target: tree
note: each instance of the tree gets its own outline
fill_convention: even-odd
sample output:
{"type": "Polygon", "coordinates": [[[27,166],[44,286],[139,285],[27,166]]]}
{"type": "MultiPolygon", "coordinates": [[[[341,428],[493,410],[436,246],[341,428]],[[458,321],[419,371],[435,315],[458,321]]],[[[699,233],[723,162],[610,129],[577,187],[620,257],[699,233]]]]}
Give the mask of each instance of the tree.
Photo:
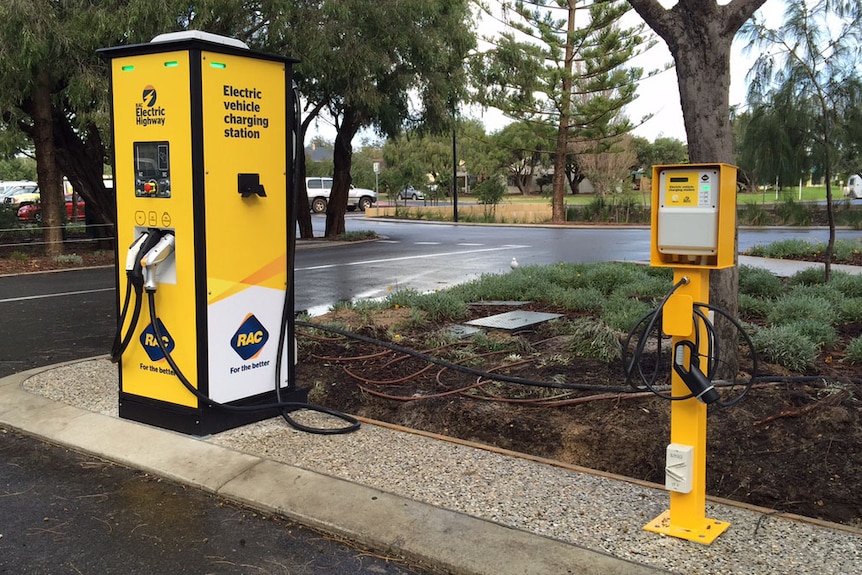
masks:
{"type": "MultiPolygon", "coordinates": [[[[665,41],[674,60],[685,127],[690,161],[694,163],[732,163],[734,158],[729,99],[731,46],[737,31],[766,0],[733,0],[720,6],[715,0],[680,0],[670,8],[666,8],[657,0],[627,0],[656,34],[665,41]],[[706,81],[710,89],[703,89],[706,81]]],[[[724,270],[714,270],[710,275],[710,300],[728,311],[734,317],[738,310],[738,270],[735,266],[724,270]]],[[[730,322],[720,321],[715,324],[719,341],[727,351],[726,360],[718,373],[718,377],[735,377],[738,365],[736,331],[730,322]]]]}
{"type": "MultiPolygon", "coordinates": [[[[777,102],[782,103],[777,112],[798,111],[804,115],[809,112],[814,121],[808,122],[803,121],[793,159],[804,153],[799,148],[812,149],[822,167],[826,184],[827,212],[829,235],[826,252],[825,278],[828,282],[831,277],[831,262],[835,241],[835,226],[832,187],[833,165],[838,155],[837,135],[840,131],[842,113],[847,107],[848,85],[858,84],[859,44],[862,39],[862,0],[846,0],[838,3],[831,0],[803,1],[789,3],[786,8],[784,23],[777,30],[756,19],[745,29],[753,45],[767,45],[773,48],[758,58],[753,69],[755,79],[751,86],[749,100],[760,104],[768,94],[773,93],[777,102]]],[[[780,120],[783,124],[787,119],[781,116],[780,120]]]]}
{"type": "Polygon", "coordinates": [[[467,0],[443,0],[435,3],[422,0],[381,1],[359,0],[331,0],[309,3],[314,5],[297,31],[306,41],[294,54],[302,60],[297,69],[300,87],[308,100],[322,105],[335,124],[337,133],[334,144],[334,180],[327,211],[325,236],[329,237],[343,233],[348,190],[351,182],[352,142],[361,128],[373,127],[383,135],[396,135],[405,127],[423,126],[432,131],[451,125],[452,114],[463,97],[466,80],[463,61],[475,44],[467,0]]]}
{"type": "Polygon", "coordinates": [[[501,165],[513,180],[521,193],[525,195],[530,194],[530,186],[537,177],[545,173],[550,165],[549,161],[551,145],[554,140],[553,130],[547,125],[525,122],[513,122],[491,136],[495,149],[501,150],[504,155],[501,165]]]}
{"type": "MultiPolygon", "coordinates": [[[[389,174],[387,182],[400,188],[406,185],[421,186],[430,182],[438,183],[438,192],[450,185],[452,170],[452,133],[434,134],[415,131],[406,131],[394,138],[388,139],[383,150],[383,154],[389,174]]],[[[470,173],[482,175],[493,173],[503,164],[499,149],[489,141],[481,122],[474,120],[461,120],[456,125],[456,155],[470,173]]]]}
{"type": "Polygon", "coordinates": [[[552,219],[557,222],[565,220],[564,191],[566,173],[573,174],[569,182],[577,182],[581,177],[576,174],[578,163],[570,143],[579,141],[578,152],[589,150],[591,144],[618,137],[632,128],[622,116],[622,108],[635,98],[636,84],[643,75],[643,69],[627,66],[630,60],[649,46],[649,41],[641,35],[643,25],[621,29],[618,21],[629,10],[625,3],[620,1],[594,2],[578,8],[576,1],[518,0],[514,2],[501,1],[504,22],[508,29],[494,41],[495,47],[474,61],[474,72],[484,88],[477,97],[482,104],[497,107],[516,120],[554,126],[557,139],[548,150],[554,154],[552,219]]]}
{"type": "Polygon", "coordinates": [[[5,87],[0,93],[0,118],[7,136],[2,140],[19,139],[21,133],[31,142],[36,161],[41,195],[46,251],[50,256],[62,252],[63,189],[62,178],[65,174],[87,203],[88,215],[100,223],[111,225],[115,206],[113,192],[106,189],[102,177],[106,156],[105,134],[108,127],[106,66],[95,50],[102,47],[149,40],[157,33],[177,29],[180,10],[176,5],[132,0],[96,3],[85,0],[69,0],[62,2],[47,0],[9,0],[0,4],[0,82],[5,87]]]}
{"type": "Polygon", "coordinates": [[[688,153],[686,144],[678,139],[669,137],[657,137],[652,143],[642,137],[632,137],[632,145],[637,156],[637,167],[642,170],[647,177],[651,177],[653,165],[681,164],[688,162],[688,153]]]}

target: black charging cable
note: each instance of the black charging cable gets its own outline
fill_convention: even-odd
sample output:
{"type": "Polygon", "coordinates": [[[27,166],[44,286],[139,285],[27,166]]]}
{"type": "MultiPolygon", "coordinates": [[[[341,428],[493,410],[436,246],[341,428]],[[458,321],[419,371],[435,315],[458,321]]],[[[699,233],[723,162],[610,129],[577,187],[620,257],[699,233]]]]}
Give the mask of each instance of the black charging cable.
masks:
{"type": "Polygon", "coordinates": [[[139,235],[130,247],[128,259],[133,259],[131,266],[127,260],[126,270],[127,280],[124,301],[119,315],[117,328],[111,349],[110,360],[114,363],[118,362],[130,343],[139,321],[142,306],[144,281],[141,260],[144,255],[158,243],[162,236],[162,231],[152,227],[139,235]],[[129,306],[133,289],[135,294],[134,306],[131,319],[125,336],[122,335],[122,328],[126,321],[129,306]]]}
{"type": "Polygon", "coordinates": [[[758,369],[757,355],[752,340],[739,321],[732,317],[724,309],[710,304],[699,302],[694,302],[692,316],[694,340],[681,340],[674,345],[670,359],[674,370],[690,390],[689,394],[677,395],[665,393],[659,389],[657,384],[662,365],[666,365],[662,344],[664,336],[661,322],[663,310],[670,297],[681,287],[690,281],[685,277],[676,283],[656,308],[640,318],[629,332],[624,344],[622,361],[626,382],[635,389],[641,391],[645,389],[666,400],[676,401],[694,398],[707,404],[729,407],[739,402],[750,390],[756,381],[758,369]],[[715,374],[721,361],[721,352],[718,337],[713,324],[704,310],[711,311],[731,322],[742,336],[750,351],[752,363],[752,371],[742,390],[730,400],[723,401],[714,384],[715,374]],[[654,341],[655,357],[651,372],[644,368],[645,352],[650,340],[654,341]],[[702,331],[705,335],[706,354],[700,352],[702,331]],[[637,342],[629,360],[629,350],[635,337],[637,342]],[[700,365],[705,358],[705,369],[700,365]],[[640,380],[642,387],[636,384],[636,380],[640,380]]]}
{"type": "Polygon", "coordinates": [[[166,360],[183,386],[203,404],[210,407],[233,412],[249,412],[280,409],[284,411],[289,410],[309,410],[332,416],[347,422],[347,426],[335,428],[316,428],[301,424],[290,418],[285,417],[286,421],[297,429],[310,433],[327,435],[342,434],[356,431],[360,426],[360,422],[354,417],[333,409],[304,402],[286,402],[280,401],[273,403],[239,406],[220,403],[210,398],[195,388],[182,372],[167,348],[156,311],[155,300],[155,290],[147,290],[150,319],[156,341],[166,360]]]}

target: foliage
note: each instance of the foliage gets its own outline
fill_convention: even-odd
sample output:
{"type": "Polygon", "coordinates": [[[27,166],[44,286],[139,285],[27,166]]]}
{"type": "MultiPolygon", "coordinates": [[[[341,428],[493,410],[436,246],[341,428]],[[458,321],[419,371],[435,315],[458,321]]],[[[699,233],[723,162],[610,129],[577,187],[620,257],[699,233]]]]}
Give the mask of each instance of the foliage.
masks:
{"type": "Polygon", "coordinates": [[[780,279],[766,269],[742,265],[739,269],[739,293],[760,298],[776,298],[782,294],[783,288],[780,279]]]}
{"type": "Polygon", "coordinates": [[[533,181],[538,185],[538,179],[542,177],[548,178],[547,171],[551,164],[551,152],[555,145],[553,130],[548,125],[523,121],[518,121],[509,124],[491,136],[491,141],[493,148],[499,150],[501,154],[501,165],[524,196],[531,192],[530,186],[533,181]]]}
{"type": "Polygon", "coordinates": [[[36,164],[35,160],[29,157],[19,157],[21,156],[7,159],[0,159],[0,181],[36,181],[37,177],[36,172],[36,164]]]}
{"type": "MultiPolygon", "coordinates": [[[[802,1],[786,3],[784,21],[779,28],[771,28],[756,16],[744,30],[753,47],[760,47],[768,43],[771,48],[759,56],[752,71],[753,79],[749,88],[749,104],[757,111],[764,110],[769,132],[766,138],[758,140],[763,149],[769,149],[773,156],[787,162],[783,171],[795,179],[802,177],[810,166],[816,165],[825,180],[830,237],[826,251],[825,278],[830,279],[832,250],[835,240],[832,185],[833,175],[841,144],[846,139],[841,116],[856,117],[859,113],[859,91],[862,85],[858,70],[860,59],[859,45],[862,38],[862,2],[855,0],[846,2],[802,1]]],[[[780,164],[774,174],[779,175],[780,164]]]]}
{"type": "Polygon", "coordinates": [[[852,365],[862,365],[862,336],[853,339],[848,345],[845,351],[845,361],[852,365]]]}
{"type": "Polygon", "coordinates": [[[807,337],[789,325],[783,325],[758,329],[751,335],[756,352],[766,360],[783,366],[794,371],[803,371],[815,361],[818,351],[818,346],[807,337]]]}
{"type": "Polygon", "coordinates": [[[493,221],[495,209],[502,199],[505,193],[505,187],[499,178],[492,177],[481,182],[474,188],[473,192],[479,203],[484,205],[484,209],[486,220],[493,221]]]}
{"type": "Polygon", "coordinates": [[[578,357],[597,359],[603,361],[610,362],[619,361],[622,354],[622,349],[617,332],[604,322],[589,318],[575,318],[567,330],[570,334],[568,348],[571,353],[578,357]]]}
{"type": "Polygon", "coordinates": [[[499,2],[506,30],[490,41],[494,48],[476,56],[470,64],[480,87],[475,98],[482,104],[496,107],[517,120],[553,127],[556,132],[556,143],[548,151],[554,153],[553,221],[562,221],[564,217],[564,173],[568,170],[572,188],[580,176],[571,173],[580,164],[575,157],[615,145],[620,135],[630,130],[632,125],[621,114],[622,108],[634,99],[636,85],[644,70],[630,65],[631,60],[651,44],[643,35],[643,24],[624,29],[619,21],[630,8],[625,2],[618,1],[586,3],[583,7],[546,0],[536,0],[532,2],[499,2]]]}
{"type": "Polygon", "coordinates": [[[643,175],[652,178],[652,167],[656,165],[679,164],[688,163],[688,153],[686,143],[674,138],[659,136],[652,143],[644,137],[632,137],[632,145],[637,158],[637,167],[643,171],[643,175]]]}
{"type": "Polygon", "coordinates": [[[801,295],[797,293],[791,293],[775,301],[767,317],[768,322],[773,325],[784,325],[800,320],[812,320],[822,323],[830,324],[837,320],[837,314],[831,303],[826,299],[809,295],[801,295]]]}

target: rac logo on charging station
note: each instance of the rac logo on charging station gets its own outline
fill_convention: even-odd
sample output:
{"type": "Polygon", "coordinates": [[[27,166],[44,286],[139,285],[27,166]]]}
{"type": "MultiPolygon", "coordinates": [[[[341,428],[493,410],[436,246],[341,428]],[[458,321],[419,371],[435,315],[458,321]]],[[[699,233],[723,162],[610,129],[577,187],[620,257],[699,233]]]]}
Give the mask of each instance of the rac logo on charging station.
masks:
{"type": "Polygon", "coordinates": [[[253,314],[249,314],[232,337],[230,342],[231,346],[243,360],[247,360],[255,358],[261,351],[268,340],[269,336],[267,331],[260,322],[253,314]]]}
{"type": "MultiPolygon", "coordinates": [[[[142,345],[151,361],[155,362],[164,359],[165,355],[159,345],[152,322],[141,334],[140,339],[142,345]]],[[[171,353],[175,347],[175,342],[159,318],[158,323],[159,331],[163,337],[163,341],[168,352],[171,353]]]]}

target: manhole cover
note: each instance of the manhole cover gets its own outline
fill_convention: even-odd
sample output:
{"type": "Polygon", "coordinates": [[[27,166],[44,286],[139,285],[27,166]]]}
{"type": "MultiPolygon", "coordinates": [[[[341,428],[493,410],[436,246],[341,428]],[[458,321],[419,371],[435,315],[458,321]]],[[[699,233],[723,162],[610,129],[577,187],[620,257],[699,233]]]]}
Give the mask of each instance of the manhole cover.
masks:
{"type": "Polygon", "coordinates": [[[518,310],[499,314],[464,322],[469,325],[495,329],[510,330],[520,329],[557,318],[563,317],[559,314],[525,311],[518,310]]]}

